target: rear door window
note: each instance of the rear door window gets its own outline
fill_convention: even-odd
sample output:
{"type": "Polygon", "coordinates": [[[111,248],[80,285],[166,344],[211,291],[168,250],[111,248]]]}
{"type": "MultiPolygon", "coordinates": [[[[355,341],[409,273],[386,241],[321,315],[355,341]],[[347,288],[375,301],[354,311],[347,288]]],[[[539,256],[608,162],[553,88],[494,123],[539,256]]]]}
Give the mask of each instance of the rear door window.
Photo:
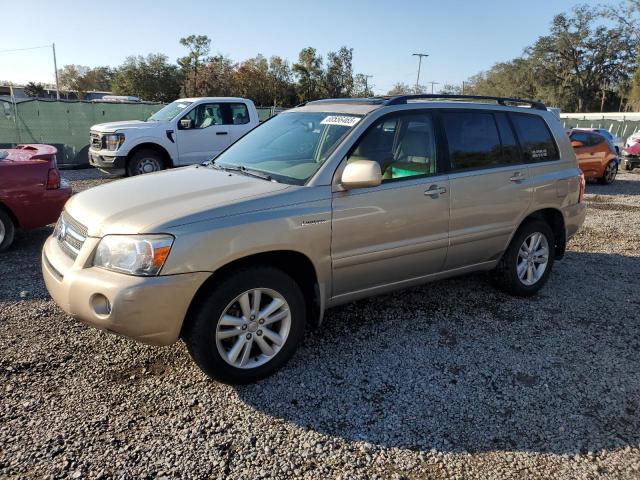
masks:
{"type": "Polygon", "coordinates": [[[442,112],[442,118],[448,144],[451,167],[454,171],[489,168],[499,166],[510,162],[503,160],[501,140],[493,113],[485,112],[461,111],[442,112]]]}
{"type": "Polygon", "coordinates": [[[558,149],[551,133],[543,118],[537,115],[514,113],[509,113],[514,125],[522,147],[525,157],[525,161],[531,163],[558,160],[559,156],[558,149]]]}

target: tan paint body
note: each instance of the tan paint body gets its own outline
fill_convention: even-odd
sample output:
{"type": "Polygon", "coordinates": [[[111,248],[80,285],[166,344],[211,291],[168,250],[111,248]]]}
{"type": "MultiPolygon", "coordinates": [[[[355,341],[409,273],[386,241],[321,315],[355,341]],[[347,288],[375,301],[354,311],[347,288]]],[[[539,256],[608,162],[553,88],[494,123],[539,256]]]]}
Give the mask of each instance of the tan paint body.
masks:
{"type": "MultiPolygon", "coordinates": [[[[189,167],[117,181],[78,194],[68,202],[65,212],[87,228],[87,238],[74,261],[61,250],[56,239],[48,238],[43,250],[43,272],[48,290],[56,302],[67,312],[83,322],[151,344],[165,345],[177,341],[189,304],[210,275],[229,263],[261,252],[290,251],[305,255],[314,266],[320,299],[320,309],[383,292],[495,266],[521,222],[532,212],[546,208],[557,209],[564,217],[567,238],[576,232],[584,220],[585,206],[579,202],[579,171],[575,156],[560,124],[543,111],[558,145],[563,160],[425,177],[417,177],[375,186],[346,190],[340,182],[347,152],[368,126],[385,113],[420,108],[457,108],[458,103],[427,103],[388,107],[336,104],[310,105],[299,110],[367,114],[305,186],[291,186],[201,167],[189,167]],[[159,277],[135,277],[92,267],[93,254],[100,238],[109,234],[139,234],[144,233],[169,233],[176,239],[159,277]],[[95,294],[107,296],[113,309],[109,315],[99,315],[91,305],[95,294]],[[510,180],[517,173],[523,177],[518,183],[510,180]]],[[[473,108],[523,111],[519,108],[464,104],[465,109],[473,108]]]]}

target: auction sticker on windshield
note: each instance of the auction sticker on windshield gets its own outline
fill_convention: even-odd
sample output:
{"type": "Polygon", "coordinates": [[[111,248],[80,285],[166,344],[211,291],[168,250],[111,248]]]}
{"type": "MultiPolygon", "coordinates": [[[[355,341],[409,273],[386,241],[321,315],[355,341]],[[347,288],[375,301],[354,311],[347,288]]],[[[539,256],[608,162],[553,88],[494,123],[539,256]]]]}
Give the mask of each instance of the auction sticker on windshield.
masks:
{"type": "Polygon", "coordinates": [[[337,125],[341,126],[352,127],[359,122],[360,118],[359,117],[339,115],[330,115],[323,119],[319,124],[326,125],[337,125]]]}

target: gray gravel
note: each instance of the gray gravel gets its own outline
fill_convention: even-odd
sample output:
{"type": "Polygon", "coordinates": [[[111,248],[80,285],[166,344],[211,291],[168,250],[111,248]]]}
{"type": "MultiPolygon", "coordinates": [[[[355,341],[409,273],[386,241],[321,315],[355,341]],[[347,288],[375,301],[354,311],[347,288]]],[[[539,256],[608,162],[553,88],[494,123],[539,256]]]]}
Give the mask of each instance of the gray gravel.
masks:
{"type": "MultiPolygon", "coordinates": [[[[640,174],[621,174],[613,186],[587,185],[588,219],[540,295],[530,300],[511,298],[491,288],[484,275],[467,276],[354,303],[328,312],[323,330],[309,333],[302,347],[285,369],[262,383],[235,388],[209,381],[192,363],[183,344],[157,349],[91,329],[68,318],[48,297],[39,272],[39,251],[51,228],[18,235],[17,245],[0,260],[0,477],[19,478],[382,478],[640,478],[640,174]]],[[[64,172],[78,190],[106,181],[94,171],[64,172]]]]}

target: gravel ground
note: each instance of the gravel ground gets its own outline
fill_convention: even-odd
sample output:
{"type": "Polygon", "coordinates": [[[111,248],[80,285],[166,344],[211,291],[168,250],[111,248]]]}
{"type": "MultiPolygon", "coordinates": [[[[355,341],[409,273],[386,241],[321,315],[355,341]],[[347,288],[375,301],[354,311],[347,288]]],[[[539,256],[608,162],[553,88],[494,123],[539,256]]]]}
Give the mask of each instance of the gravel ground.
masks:
{"type": "MultiPolygon", "coordinates": [[[[284,370],[263,382],[239,388],[221,385],[207,379],[192,363],[183,344],[165,348],[148,347],[83,326],[67,317],[48,297],[40,275],[39,252],[50,228],[18,235],[17,245],[0,259],[0,477],[19,478],[394,478],[640,478],[640,299],[637,286],[640,275],[640,174],[620,174],[614,186],[587,185],[589,209],[585,227],[570,243],[566,258],[557,264],[549,282],[538,297],[528,300],[509,297],[492,288],[484,275],[472,275],[354,303],[328,311],[323,330],[308,333],[303,346],[284,370]]],[[[93,171],[63,172],[78,190],[106,181],[93,171]]]]}

